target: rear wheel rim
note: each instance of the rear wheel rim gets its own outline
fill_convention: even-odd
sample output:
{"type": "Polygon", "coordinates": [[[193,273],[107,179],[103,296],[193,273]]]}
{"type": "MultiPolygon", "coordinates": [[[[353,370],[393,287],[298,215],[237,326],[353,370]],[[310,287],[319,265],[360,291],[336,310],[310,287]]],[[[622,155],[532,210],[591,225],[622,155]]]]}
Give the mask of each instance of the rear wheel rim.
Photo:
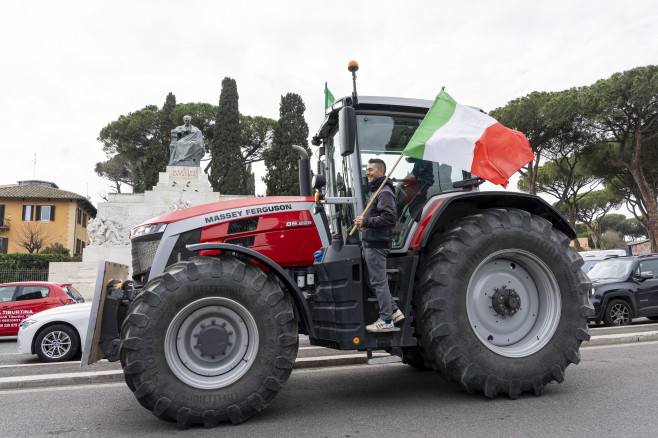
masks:
{"type": "Polygon", "coordinates": [[[258,330],[255,320],[247,309],[236,301],[222,297],[209,297],[194,301],[186,306],[175,315],[168,327],[164,343],[165,357],[172,372],[183,382],[196,388],[205,389],[216,389],[226,387],[241,378],[253,365],[258,349],[258,330]]]}
{"type": "Polygon", "coordinates": [[[536,255],[520,249],[506,249],[491,254],[476,267],[469,282],[466,295],[467,313],[471,327],[479,340],[489,349],[500,355],[508,357],[524,357],[534,354],[548,344],[559,324],[561,313],[561,301],[559,285],[550,268],[536,255]],[[492,304],[492,297],[500,298],[495,291],[507,289],[514,292],[514,296],[520,300],[520,305],[508,307],[515,313],[504,317],[496,312],[492,304]]]}
{"type": "Polygon", "coordinates": [[[68,354],[71,348],[72,341],[70,337],[65,331],[51,331],[41,340],[41,350],[45,356],[51,359],[60,359],[68,354]]]}

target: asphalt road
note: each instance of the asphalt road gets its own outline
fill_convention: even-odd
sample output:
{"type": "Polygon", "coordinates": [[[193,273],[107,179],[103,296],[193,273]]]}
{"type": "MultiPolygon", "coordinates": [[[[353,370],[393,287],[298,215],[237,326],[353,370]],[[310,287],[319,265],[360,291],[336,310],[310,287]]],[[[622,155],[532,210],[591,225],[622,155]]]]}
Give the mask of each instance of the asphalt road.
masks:
{"type": "Polygon", "coordinates": [[[491,400],[479,395],[471,395],[444,381],[432,372],[421,372],[402,364],[296,369],[281,392],[268,408],[240,425],[225,424],[210,430],[199,427],[180,432],[173,423],[160,420],[140,406],[124,383],[5,391],[0,392],[0,410],[3,414],[2,437],[37,437],[56,436],[75,437],[172,436],[200,437],[211,436],[236,437],[438,437],[585,437],[654,436],[658,407],[655,402],[658,380],[654,365],[658,360],[658,342],[639,343],[582,348],[582,364],[567,369],[565,382],[549,385],[541,397],[525,394],[515,401],[502,397],[491,400]]]}
{"type": "MultiPolygon", "coordinates": [[[[120,362],[109,363],[105,360],[88,367],[81,367],[79,361],[49,364],[40,362],[36,355],[18,354],[15,339],[0,338],[0,390],[22,387],[36,387],[77,384],[94,382],[101,383],[123,381],[120,362]]],[[[592,340],[582,346],[658,340],[658,324],[641,317],[630,326],[612,328],[600,326],[590,326],[592,340]]],[[[300,346],[295,367],[300,368],[361,364],[366,362],[365,353],[353,351],[338,351],[310,345],[307,336],[300,336],[300,346]]],[[[375,355],[386,355],[383,353],[375,353],[375,355]]]]}

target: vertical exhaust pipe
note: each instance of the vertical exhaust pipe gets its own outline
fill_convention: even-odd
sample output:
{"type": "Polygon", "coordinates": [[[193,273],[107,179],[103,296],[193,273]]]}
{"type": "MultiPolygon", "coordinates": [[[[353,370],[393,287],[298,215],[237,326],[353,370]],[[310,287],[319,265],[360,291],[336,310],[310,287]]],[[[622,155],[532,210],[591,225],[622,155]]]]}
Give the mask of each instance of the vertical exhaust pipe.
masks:
{"type": "Polygon", "coordinates": [[[310,160],[308,154],[304,148],[300,146],[294,145],[291,147],[299,154],[300,158],[298,162],[299,174],[300,196],[312,196],[311,177],[310,160]]]}

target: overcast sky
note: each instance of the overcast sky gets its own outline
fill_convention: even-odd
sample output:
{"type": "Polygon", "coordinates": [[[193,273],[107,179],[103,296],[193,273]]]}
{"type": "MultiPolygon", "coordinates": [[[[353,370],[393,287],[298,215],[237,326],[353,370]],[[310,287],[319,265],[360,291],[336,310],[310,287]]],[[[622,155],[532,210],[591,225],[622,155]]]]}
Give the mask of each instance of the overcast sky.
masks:
{"type": "Polygon", "coordinates": [[[110,186],[93,172],[95,163],[106,159],[97,138],[102,128],[119,117],[152,104],[161,107],[169,91],[174,93],[178,103],[201,102],[217,104],[224,76],[237,80],[240,113],[277,118],[281,96],[291,91],[301,95],[306,105],[305,116],[312,136],[322,120],[324,81],[337,98],[351,93],[351,78],[345,67],[351,59],[359,61],[358,90],[361,95],[382,95],[433,99],[442,86],[459,102],[489,111],[534,91],[555,91],[588,84],[634,67],[658,63],[658,8],[653,0],[597,1],[562,0],[478,1],[356,1],[135,1],[23,1],[3,3],[0,31],[0,118],[5,126],[0,137],[0,185],[33,178],[55,182],[60,188],[91,197],[95,205],[110,186]]]}

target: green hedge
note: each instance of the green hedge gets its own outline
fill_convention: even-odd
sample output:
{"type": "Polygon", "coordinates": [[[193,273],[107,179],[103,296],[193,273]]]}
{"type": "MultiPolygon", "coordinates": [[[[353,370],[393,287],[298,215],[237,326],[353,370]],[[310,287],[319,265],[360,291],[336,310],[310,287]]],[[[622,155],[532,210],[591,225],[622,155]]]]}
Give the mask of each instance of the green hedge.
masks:
{"type": "Polygon", "coordinates": [[[11,254],[4,254],[0,255],[0,270],[25,269],[43,269],[47,270],[50,262],[76,262],[81,261],[81,255],[73,256],[74,257],[60,254],[40,254],[18,253],[11,254]]]}

